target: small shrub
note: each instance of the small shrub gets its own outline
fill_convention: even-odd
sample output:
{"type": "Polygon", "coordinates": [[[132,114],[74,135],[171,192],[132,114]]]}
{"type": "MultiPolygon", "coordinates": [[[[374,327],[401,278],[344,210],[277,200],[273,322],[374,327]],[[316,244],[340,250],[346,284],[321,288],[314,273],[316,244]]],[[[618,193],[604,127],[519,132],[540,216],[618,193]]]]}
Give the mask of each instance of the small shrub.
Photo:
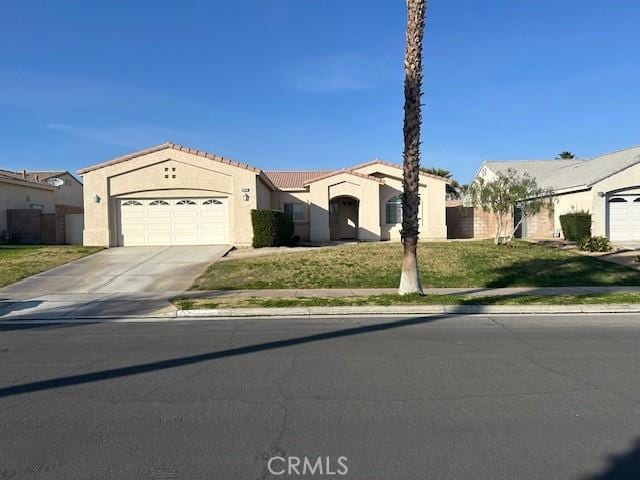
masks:
{"type": "Polygon", "coordinates": [[[591,214],[587,212],[576,212],[565,214],[560,216],[560,220],[561,226],[565,239],[571,241],[578,241],[585,237],[591,237],[591,214]]]}
{"type": "Polygon", "coordinates": [[[592,252],[607,252],[611,250],[608,238],[601,236],[582,237],[578,242],[578,247],[580,250],[592,252]]]}
{"type": "Polygon", "coordinates": [[[274,210],[252,210],[251,214],[253,230],[253,241],[252,243],[254,248],[288,245],[293,235],[293,221],[280,211],[274,210]]]}
{"type": "Polygon", "coordinates": [[[634,258],[634,262],[636,263],[640,263],[640,255],[636,255],[634,258]]]}

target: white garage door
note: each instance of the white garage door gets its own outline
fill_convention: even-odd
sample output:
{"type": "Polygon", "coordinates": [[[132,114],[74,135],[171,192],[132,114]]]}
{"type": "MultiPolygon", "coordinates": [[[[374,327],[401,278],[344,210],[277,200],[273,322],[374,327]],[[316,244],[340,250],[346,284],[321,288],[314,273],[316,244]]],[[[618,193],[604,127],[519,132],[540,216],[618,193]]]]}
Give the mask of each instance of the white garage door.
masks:
{"type": "Polygon", "coordinates": [[[188,245],[221,244],[228,243],[228,203],[226,198],[184,198],[180,199],[119,199],[120,225],[120,245],[124,246],[165,245],[188,245]]]}
{"type": "Polygon", "coordinates": [[[640,196],[635,195],[613,196],[608,202],[609,234],[610,241],[640,240],[640,196]]]}

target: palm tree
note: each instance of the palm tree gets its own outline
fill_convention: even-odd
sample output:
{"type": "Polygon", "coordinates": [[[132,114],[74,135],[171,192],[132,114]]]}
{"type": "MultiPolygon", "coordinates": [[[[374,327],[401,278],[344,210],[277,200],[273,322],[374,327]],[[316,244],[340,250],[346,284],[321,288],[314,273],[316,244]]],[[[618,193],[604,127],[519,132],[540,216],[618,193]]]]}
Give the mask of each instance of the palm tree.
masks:
{"type": "Polygon", "coordinates": [[[570,151],[561,151],[556,157],[556,159],[571,159],[575,158],[575,154],[574,154],[570,151]]]}
{"type": "Polygon", "coordinates": [[[462,185],[457,181],[453,178],[453,174],[449,170],[437,167],[420,167],[420,171],[426,173],[443,177],[450,180],[452,182],[446,186],[446,193],[447,199],[454,200],[459,200],[461,197],[464,189],[462,185]]]}
{"type": "Polygon", "coordinates": [[[405,71],[404,92],[404,116],[403,131],[404,141],[403,164],[402,224],[401,236],[404,250],[399,295],[415,293],[423,294],[418,267],[417,255],[418,231],[419,187],[421,111],[422,61],[422,45],[425,20],[426,0],[407,0],[407,21],[406,46],[404,64],[405,71]]]}

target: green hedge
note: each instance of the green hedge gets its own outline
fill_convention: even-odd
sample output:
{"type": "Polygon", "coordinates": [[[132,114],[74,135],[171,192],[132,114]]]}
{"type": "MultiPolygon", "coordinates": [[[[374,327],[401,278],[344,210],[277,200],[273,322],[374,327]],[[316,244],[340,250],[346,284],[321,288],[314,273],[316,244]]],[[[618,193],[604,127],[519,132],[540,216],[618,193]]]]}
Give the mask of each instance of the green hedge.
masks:
{"type": "Polygon", "coordinates": [[[591,222],[592,224],[591,215],[587,212],[577,212],[561,215],[560,218],[561,227],[565,238],[570,241],[578,241],[583,238],[591,236],[591,222]]]}
{"type": "Polygon", "coordinates": [[[253,229],[253,247],[257,248],[273,246],[280,246],[289,244],[293,236],[294,227],[293,221],[282,212],[275,210],[257,210],[253,209],[251,214],[253,229]]]}

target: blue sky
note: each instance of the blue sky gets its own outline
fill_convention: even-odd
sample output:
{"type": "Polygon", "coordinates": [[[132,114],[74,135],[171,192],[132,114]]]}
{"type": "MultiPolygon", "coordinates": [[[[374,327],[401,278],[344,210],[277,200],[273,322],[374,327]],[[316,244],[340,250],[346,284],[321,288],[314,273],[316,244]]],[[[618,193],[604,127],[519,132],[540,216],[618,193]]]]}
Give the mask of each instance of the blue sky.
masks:
{"type": "MultiPolygon", "coordinates": [[[[376,157],[401,162],[402,93],[405,8],[404,0],[136,0],[5,0],[0,9],[4,22],[0,34],[0,126],[3,143],[0,167],[16,169],[78,168],[168,140],[224,155],[265,169],[326,168],[343,167],[376,157]]],[[[585,0],[430,0],[427,14],[423,125],[423,165],[445,167],[467,182],[483,159],[551,158],[564,149],[586,157],[640,143],[640,69],[639,2],[635,0],[608,2],[585,0]]]]}

